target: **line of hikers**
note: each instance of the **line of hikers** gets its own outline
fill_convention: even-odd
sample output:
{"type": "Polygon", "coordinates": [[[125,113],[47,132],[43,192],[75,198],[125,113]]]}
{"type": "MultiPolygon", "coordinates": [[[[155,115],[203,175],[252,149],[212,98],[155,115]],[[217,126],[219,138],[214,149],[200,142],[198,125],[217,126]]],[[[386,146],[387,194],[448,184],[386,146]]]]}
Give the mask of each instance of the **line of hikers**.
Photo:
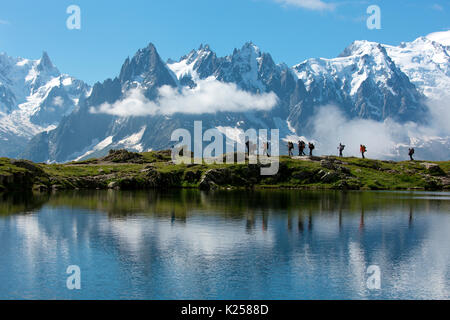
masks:
{"type": "MultiPolygon", "coordinates": [[[[306,155],[304,151],[306,148],[306,144],[304,141],[300,140],[299,142],[298,140],[298,148],[299,156],[304,156],[306,155]]],[[[367,151],[367,147],[361,143],[360,148],[360,152],[363,159],[365,159],[365,154],[367,151]]],[[[289,156],[293,156],[294,144],[293,142],[289,141],[287,147],[288,145],[289,156]]],[[[339,157],[343,157],[343,152],[346,146],[341,143],[340,142],[338,148],[339,153],[339,157]]],[[[309,141],[308,145],[309,151],[309,155],[313,157],[313,150],[315,149],[315,145],[309,141]]],[[[409,148],[408,153],[409,156],[411,161],[414,161],[413,156],[415,152],[415,148],[409,148]]]]}
{"type": "MultiPolygon", "coordinates": [[[[300,140],[298,143],[299,156],[304,156],[306,155],[304,151],[306,148],[306,144],[304,141],[300,140]]],[[[289,156],[293,156],[294,145],[293,143],[289,141],[288,144],[289,156]]],[[[313,150],[315,149],[315,145],[311,142],[308,143],[309,152],[309,156],[313,156],[313,150]]],[[[367,149],[365,145],[360,145],[360,151],[363,159],[365,159],[365,154],[367,151],[367,149]]],[[[346,146],[341,143],[340,143],[338,147],[339,155],[341,157],[343,157],[343,152],[346,146]]]]}
{"type": "MultiPolygon", "coordinates": [[[[306,143],[300,139],[297,144],[298,146],[298,156],[306,156],[305,149],[306,151],[306,143]]],[[[292,158],[294,150],[294,143],[290,141],[287,144],[289,156],[292,158]]],[[[361,143],[360,148],[360,152],[363,159],[365,159],[365,154],[367,151],[367,147],[361,143]]],[[[313,156],[313,152],[316,146],[311,142],[308,143],[309,152],[309,156],[313,156]]],[[[346,146],[341,143],[340,142],[338,148],[339,153],[339,157],[343,157],[343,152],[346,146]]],[[[269,144],[267,141],[264,145],[263,153],[270,157],[269,150],[269,144]]],[[[409,148],[408,153],[411,161],[414,161],[413,156],[415,152],[415,148],[409,148]]],[[[248,153],[257,146],[252,146],[248,140],[246,143],[247,154],[248,153]]]]}
{"type": "MultiPolygon", "coordinates": [[[[306,143],[304,141],[300,140],[298,143],[299,156],[306,156],[305,151],[306,147],[306,143]]],[[[293,156],[294,144],[294,143],[289,141],[288,144],[288,146],[289,156],[293,156]]],[[[309,155],[312,156],[313,156],[313,150],[315,149],[315,145],[311,142],[309,142],[308,145],[309,151],[309,155]]]]}

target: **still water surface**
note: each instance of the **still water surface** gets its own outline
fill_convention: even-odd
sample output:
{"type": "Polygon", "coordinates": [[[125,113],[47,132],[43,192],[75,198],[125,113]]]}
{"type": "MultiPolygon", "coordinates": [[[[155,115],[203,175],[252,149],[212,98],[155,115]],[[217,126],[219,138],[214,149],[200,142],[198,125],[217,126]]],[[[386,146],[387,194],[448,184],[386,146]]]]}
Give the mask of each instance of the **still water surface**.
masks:
{"type": "Polygon", "coordinates": [[[404,192],[369,192],[235,191],[204,193],[193,189],[163,192],[130,192],[110,191],[57,193],[51,196],[0,196],[0,299],[396,299],[450,299],[450,193],[404,192]],[[66,270],[69,265],[78,265],[81,269],[81,290],[68,291],[66,270]],[[381,290],[368,290],[367,267],[377,265],[381,272],[381,290]]]}

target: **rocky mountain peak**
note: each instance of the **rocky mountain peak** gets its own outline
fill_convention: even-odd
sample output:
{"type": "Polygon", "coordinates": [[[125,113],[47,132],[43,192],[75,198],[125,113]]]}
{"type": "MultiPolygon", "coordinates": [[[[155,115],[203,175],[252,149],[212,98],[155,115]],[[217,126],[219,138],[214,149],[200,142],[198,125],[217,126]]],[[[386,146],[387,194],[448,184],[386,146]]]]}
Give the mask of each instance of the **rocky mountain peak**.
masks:
{"type": "Polygon", "coordinates": [[[138,50],[132,59],[127,58],[122,66],[119,78],[122,83],[131,82],[138,82],[153,86],[167,84],[174,85],[173,79],[171,77],[165,63],[162,60],[154,44],[150,43],[146,48],[138,50]],[[159,77],[161,81],[157,81],[159,77]]]}
{"type": "Polygon", "coordinates": [[[37,70],[41,72],[49,71],[53,71],[56,72],[57,70],[53,64],[47,52],[45,51],[44,51],[41,58],[38,63],[37,66],[37,70]]]}

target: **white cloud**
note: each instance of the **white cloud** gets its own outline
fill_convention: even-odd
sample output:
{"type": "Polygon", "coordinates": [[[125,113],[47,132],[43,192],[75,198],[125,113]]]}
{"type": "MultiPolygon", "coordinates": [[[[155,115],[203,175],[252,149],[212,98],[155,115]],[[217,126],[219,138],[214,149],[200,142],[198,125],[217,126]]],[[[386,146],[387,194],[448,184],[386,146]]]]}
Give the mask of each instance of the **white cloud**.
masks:
{"type": "Polygon", "coordinates": [[[348,120],[337,106],[329,105],[320,108],[314,119],[314,125],[313,136],[318,142],[317,148],[319,153],[328,154],[336,154],[338,143],[342,143],[347,146],[345,151],[346,155],[358,155],[360,143],[368,146],[368,156],[372,158],[381,158],[387,154],[391,154],[394,147],[393,139],[391,134],[394,123],[387,121],[383,122],[379,122],[371,120],[358,119],[348,120]]]}
{"type": "Polygon", "coordinates": [[[346,144],[344,155],[349,156],[359,156],[359,147],[361,143],[368,147],[368,158],[387,159],[405,159],[407,147],[415,147],[418,158],[427,159],[448,160],[450,151],[447,147],[450,142],[450,128],[448,124],[450,120],[450,106],[446,99],[442,101],[429,101],[430,118],[428,124],[424,125],[411,122],[401,124],[389,119],[382,122],[364,119],[348,119],[339,108],[333,105],[324,106],[319,109],[313,120],[314,129],[312,136],[317,142],[317,154],[336,154],[338,143],[346,144]]]}
{"type": "Polygon", "coordinates": [[[294,6],[310,10],[324,11],[329,10],[334,10],[335,6],[335,4],[325,2],[321,0],[274,0],[277,2],[286,5],[294,6]]]}
{"type": "Polygon", "coordinates": [[[176,113],[193,114],[210,114],[218,112],[235,112],[258,111],[266,111],[272,109],[277,103],[278,99],[275,93],[253,94],[239,89],[235,84],[229,83],[223,83],[211,77],[197,82],[197,87],[193,89],[187,88],[179,89],[168,86],[161,87],[158,91],[158,97],[153,101],[148,100],[144,95],[141,89],[132,89],[127,93],[126,98],[113,104],[103,104],[96,108],[91,108],[91,113],[104,113],[124,117],[132,116],[165,115],[171,115],[176,113]]]}
{"type": "Polygon", "coordinates": [[[9,21],[0,19],[0,25],[9,25],[10,24],[9,21]]]}

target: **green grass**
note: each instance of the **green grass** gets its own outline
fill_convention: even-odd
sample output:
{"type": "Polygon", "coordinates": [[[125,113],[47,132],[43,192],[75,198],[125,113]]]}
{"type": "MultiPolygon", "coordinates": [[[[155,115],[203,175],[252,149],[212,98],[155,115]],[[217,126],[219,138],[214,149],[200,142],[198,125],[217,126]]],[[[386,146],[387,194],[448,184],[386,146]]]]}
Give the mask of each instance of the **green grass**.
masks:
{"type": "Polygon", "coordinates": [[[12,165],[9,159],[7,158],[0,158],[0,174],[5,175],[9,175],[21,172],[22,173],[26,172],[28,170],[12,165]]]}
{"type": "Polygon", "coordinates": [[[40,165],[43,170],[48,174],[53,177],[65,177],[69,176],[72,177],[101,176],[107,174],[133,174],[141,170],[145,167],[140,164],[129,164],[107,165],[95,165],[97,164],[89,165],[75,165],[71,164],[67,165],[61,164],[53,164],[51,165],[40,165]]]}
{"type": "MultiPolygon", "coordinates": [[[[222,188],[243,188],[251,186],[258,188],[297,188],[324,189],[341,188],[344,183],[349,189],[382,190],[430,189],[439,187],[440,177],[431,175],[421,163],[429,162],[438,164],[445,174],[450,174],[450,161],[439,162],[423,161],[409,161],[397,162],[355,158],[346,158],[328,157],[337,161],[334,166],[347,168],[350,174],[343,178],[328,183],[317,181],[316,175],[321,171],[326,172],[334,172],[334,170],[322,167],[320,161],[297,160],[284,156],[280,157],[280,172],[274,176],[261,176],[253,171],[247,164],[171,164],[169,152],[146,152],[142,154],[143,163],[106,163],[100,159],[92,159],[64,164],[35,164],[45,172],[44,176],[35,177],[34,184],[49,186],[56,184],[69,188],[74,188],[80,186],[80,180],[91,180],[80,187],[92,187],[92,181],[98,178],[100,188],[104,188],[111,182],[115,181],[119,182],[132,178],[137,185],[145,185],[147,174],[146,170],[153,168],[171,181],[176,181],[178,187],[187,188],[195,188],[199,186],[200,178],[207,170],[214,169],[228,168],[233,176],[237,177],[235,185],[221,185],[222,188]]],[[[26,172],[28,170],[14,165],[6,158],[0,158],[0,175],[8,176],[26,172]]],[[[0,190],[5,189],[0,180],[0,190]]]]}

